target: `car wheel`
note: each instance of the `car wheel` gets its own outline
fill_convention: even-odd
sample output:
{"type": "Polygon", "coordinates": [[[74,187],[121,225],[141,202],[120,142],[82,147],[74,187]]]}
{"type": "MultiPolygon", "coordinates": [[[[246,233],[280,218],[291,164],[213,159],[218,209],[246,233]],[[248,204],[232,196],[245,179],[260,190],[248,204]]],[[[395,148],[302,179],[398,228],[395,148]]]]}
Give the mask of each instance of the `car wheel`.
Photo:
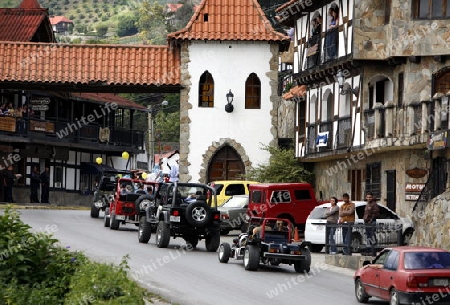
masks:
{"type": "Polygon", "coordinates": [[[91,207],[90,214],[91,218],[98,218],[99,216],[99,209],[93,205],[91,205],[91,207]]]}
{"type": "Polygon", "coordinates": [[[354,253],[359,253],[361,250],[362,242],[362,238],[360,234],[356,233],[352,233],[351,238],[351,251],[354,253]]]}
{"type": "Polygon", "coordinates": [[[158,248],[167,248],[168,244],[169,246],[170,238],[170,230],[169,225],[164,223],[164,221],[160,221],[157,228],[156,233],[156,244],[158,248]]]}
{"type": "Polygon", "coordinates": [[[358,277],[355,282],[355,295],[358,302],[363,303],[367,303],[369,298],[369,294],[368,296],[363,286],[360,279],[358,277]]]}
{"type": "Polygon", "coordinates": [[[207,251],[212,252],[218,251],[217,250],[220,244],[220,231],[218,230],[211,230],[207,235],[205,239],[205,244],[207,251]]]}
{"type": "Polygon", "coordinates": [[[230,231],[228,230],[220,230],[220,234],[223,235],[228,235],[230,231]]]}
{"type": "Polygon", "coordinates": [[[108,208],[105,209],[104,222],[104,227],[110,227],[110,217],[109,213],[110,209],[108,208]]]}
{"type": "Polygon", "coordinates": [[[400,305],[398,292],[397,291],[396,289],[392,289],[390,292],[390,300],[389,304],[392,305],[400,305]]]}
{"type": "Polygon", "coordinates": [[[147,222],[147,218],[146,216],[142,216],[139,221],[138,238],[139,242],[142,243],[148,243],[151,237],[151,227],[150,223],[147,222]]]}
{"type": "Polygon", "coordinates": [[[402,237],[402,241],[403,245],[408,246],[410,243],[412,236],[414,232],[414,230],[412,229],[407,229],[404,233],[402,237]]]}
{"type": "Polygon", "coordinates": [[[231,254],[231,247],[229,243],[221,243],[219,247],[218,257],[220,262],[223,263],[227,263],[231,254]]]}
{"type": "Polygon", "coordinates": [[[187,222],[193,226],[198,227],[203,227],[207,225],[209,223],[210,219],[210,211],[209,207],[205,202],[201,201],[197,201],[190,204],[189,205],[186,209],[186,214],[185,212],[187,222]]]}
{"type": "Polygon", "coordinates": [[[311,254],[309,250],[310,249],[304,248],[301,250],[303,255],[305,255],[305,260],[297,261],[295,261],[294,266],[296,272],[299,273],[305,272],[308,273],[310,272],[311,260],[311,254]]]}
{"type": "Polygon", "coordinates": [[[309,247],[310,251],[314,253],[318,253],[321,252],[324,246],[325,245],[315,244],[311,244],[307,247],[309,247]]]}
{"type": "Polygon", "coordinates": [[[118,220],[116,220],[114,211],[112,211],[110,215],[110,229],[113,230],[118,230],[120,225],[120,221],[118,220]]]}
{"type": "Polygon", "coordinates": [[[260,250],[258,246],[256,245],[247,245],[245,249],[244,258],[244,264],[245,270],[254,271],[256,271],[259,265],[260,255],[260,250]]]}

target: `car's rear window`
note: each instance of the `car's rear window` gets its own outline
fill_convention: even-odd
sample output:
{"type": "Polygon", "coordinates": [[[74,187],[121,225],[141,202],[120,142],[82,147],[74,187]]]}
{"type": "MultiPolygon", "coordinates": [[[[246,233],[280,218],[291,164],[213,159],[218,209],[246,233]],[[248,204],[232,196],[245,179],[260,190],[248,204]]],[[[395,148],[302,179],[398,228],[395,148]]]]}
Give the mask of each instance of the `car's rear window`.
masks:
{"type": "Polygon", "coordinates": [[[404,265],[405,269],[435,269],[450,268],[450,252],[406,252],[404,255],[404,265]]]}
{"type": "Polygon", "coordinates": [[[311,212],[308,218],[313,219],[323,219],[324,217],[326,208],[324,207],[315,207],[311,212]]]}
{"type": "Polygon", "coordinates": [[[307,200],[311,199],[311,194],[309,190],[294,190],[294,195],[296,200],[307,200]]]}

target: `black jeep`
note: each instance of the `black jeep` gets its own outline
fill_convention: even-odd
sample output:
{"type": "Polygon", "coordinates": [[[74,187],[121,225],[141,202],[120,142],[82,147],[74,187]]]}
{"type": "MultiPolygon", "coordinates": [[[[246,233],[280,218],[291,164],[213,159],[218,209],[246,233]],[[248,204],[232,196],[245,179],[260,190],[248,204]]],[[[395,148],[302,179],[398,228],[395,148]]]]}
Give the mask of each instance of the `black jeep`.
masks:
{"type": "Polygon", "coordinates": [[[181,237],[194,248],[197,246],[199,240],[205,239],[205,244],[207,251],[214,252],[218,249],[220,242],[220,213],[217,209],[217,202],[215,190],[207,185],[198,183],[165,183],[160,185],[159,189],[155,197],[155,205],[147,206],[146,215],[141,218],[139,229],[139,241],[145,243],[149,241],[152,224],[157,223],[156,234],[156,243],[159,248],[166,248],[169,244],[171,238],[181,237]]]}
{"type": "Polygon", "coordinates": [[[97,187],[94,193],[94,198],[91,204],[91,208],[90,215],[93,218],[98,218],[99,216],[100,210],[105,211],[108,206],[109,208],[110,202],[114,197],[114,194],[116,190],[116,185],[119,175],[126,175],[132,174],[128,171],[110,169],[112,170],[108,170],[104,170],[99,173],[96,180],[97,187]]]}

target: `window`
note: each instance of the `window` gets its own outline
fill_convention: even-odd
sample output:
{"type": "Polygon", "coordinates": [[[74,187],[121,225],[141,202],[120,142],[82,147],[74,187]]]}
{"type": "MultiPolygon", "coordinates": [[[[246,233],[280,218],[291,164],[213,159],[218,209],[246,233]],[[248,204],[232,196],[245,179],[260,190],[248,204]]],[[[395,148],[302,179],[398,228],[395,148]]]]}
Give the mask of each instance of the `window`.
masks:
{"type": "Polygon", "coordinates": [[[399,254],[399,252],[394,250],[392,250],[385,261],[384,266],[386,269],[391,270],[396,270],[398,266],[399,254]]]}
{"type": "Polygon", "coordinates": [[[398,76],[398,90],[397,105],[398,107],[402,107],[403,103],[404,85],[404,73],[399,73],[398,76]]]}
{"type": "Polygon", "coordinates": [[[53,180],[54,182],[54,186],[55,188],[59,188],[63,187],[63,167],[61,166],[55,166],[54,169],[54,176],[53,180]]]}
{"type": "Polygon", "coordinates": [[[261,83],[259,79],[255,73],[251,73],[247,79],[245,85],[245,109],[260,109],[261,107],[261,83]]]}
{"type": "Polygon", "coordinates": [[[372,192],[375,198],[379,200],[381,193],[381,163],[379,162],[374,162],[376,163],[371,163],[367,164],[366,171],[366,192],[372,192]]]}
{"type": "Polygon", "coordinates": [[[294,195],[297,201],[298,200],[306,200],[311,199],[311,195],[309,190],[294,190],[294,195]]]}
{"type": "Polygon", "coordinates": [[[226,196],[243,195],[245,194],[245,189],[244,185],[240,184],[231,184],[226,188],[225,193],[226,196]]]}
{"type": "Polygon", "coordinates": [[[200,78],[199,91],[199,107],[213,107],[214,105],[214,81],[211,74],[207,71],[205,71],[200,78]]]}
{"type": "Polygon", "coordinates": [[[429,19],[450,18],[450,0],[414,0],[413,5],[414,17],[421,19],[429,19]]]}
{"type": "Polygon", "coordinates": [[[261,191],[255,191],[251,193],[251,202],[254,203],[261,203],[262,195],[261,191]]]}
{"type": "Polygon", "coordinates": [[[289,191],[274,191],[272,194],[270,202],[273,203],[287,203],[291,202],[291,199],[289,191]]]}

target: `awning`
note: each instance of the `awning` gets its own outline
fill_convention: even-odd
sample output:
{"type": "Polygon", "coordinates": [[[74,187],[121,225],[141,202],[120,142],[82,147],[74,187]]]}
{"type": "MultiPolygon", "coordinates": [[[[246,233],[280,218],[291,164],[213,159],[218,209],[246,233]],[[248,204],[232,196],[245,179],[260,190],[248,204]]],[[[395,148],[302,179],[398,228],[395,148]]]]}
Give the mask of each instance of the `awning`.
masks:
{"type": "Polygon", "coordinates": [[[86,162],[81,162],[81,166],[80,171],[81,169],[81,174],[96,174],[100,173],[104,171],[112,171],[117,172],[118,170],[110,166],[104,165],[100,165],[96,163],[86,162]]]}

